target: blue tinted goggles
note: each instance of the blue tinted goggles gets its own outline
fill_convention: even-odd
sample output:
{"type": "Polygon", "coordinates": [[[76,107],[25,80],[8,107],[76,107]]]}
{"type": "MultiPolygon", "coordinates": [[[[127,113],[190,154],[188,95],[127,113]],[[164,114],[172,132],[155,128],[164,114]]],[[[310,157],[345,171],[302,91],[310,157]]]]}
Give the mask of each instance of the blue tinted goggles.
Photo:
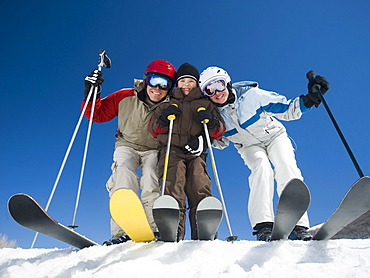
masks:
{"type": "Polygon", "coordinates": [[[164,90],[169,90],[172,86],[172,82],[169,80],[163,77],[154,75],[151,75],[146,79],[147,83],[150,87],[159,87],[159,89],[164,90]]]}

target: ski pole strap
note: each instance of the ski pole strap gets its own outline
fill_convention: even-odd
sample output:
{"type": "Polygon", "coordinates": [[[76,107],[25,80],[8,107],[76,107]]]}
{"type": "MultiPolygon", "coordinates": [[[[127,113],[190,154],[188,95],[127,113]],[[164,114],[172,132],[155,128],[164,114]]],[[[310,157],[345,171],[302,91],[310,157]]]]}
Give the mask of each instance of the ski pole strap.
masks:
{"type": "MultiPolygon", "coordinates": [[[[203,107],[201,107],[197,109],[197,112],[199,112],[203,110],[207,110],[203,107]]],[[[209,119],[204,119],[204,120],[200,122],[202,123],[208,123],[209,121],[209,119]]]]}

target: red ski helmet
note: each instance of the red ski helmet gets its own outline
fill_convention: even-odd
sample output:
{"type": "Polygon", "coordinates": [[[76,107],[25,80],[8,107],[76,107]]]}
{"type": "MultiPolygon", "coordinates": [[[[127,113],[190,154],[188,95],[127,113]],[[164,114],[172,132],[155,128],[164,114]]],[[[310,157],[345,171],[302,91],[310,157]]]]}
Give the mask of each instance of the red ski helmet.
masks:
{"type": "Polygon", "coordinates": [[[161,76],[168,79],[172,82],[172,87],[175,83],[176,77],[176,70],[174,66],[168,62],[163,60],[155,60],[148,65],[144,73],[144,79],[148,79],[147,78],[152,75],[156,75],[161,76]]]}

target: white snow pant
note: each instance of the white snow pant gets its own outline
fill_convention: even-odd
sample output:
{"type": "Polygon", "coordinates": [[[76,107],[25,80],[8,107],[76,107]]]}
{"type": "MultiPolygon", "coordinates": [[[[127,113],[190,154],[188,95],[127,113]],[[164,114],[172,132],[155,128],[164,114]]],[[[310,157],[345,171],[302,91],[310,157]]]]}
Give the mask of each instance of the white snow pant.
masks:
{"type": "MultiPolygon", "coordinates": [[[[116,190],[124,188],[133,190],[138,195],[141,188],[141,200],[143,204],[149,224],[154,232],[158,231],[153,218],[152,208],[155,200],[159,197],[160,193],[158,172],[157,168],[158,158],[158,150],[141,151],[137,151],[130,147],[120,146],[115,149],[114,154],[114,161],[111,168],[112,170],[112,174],[107,182],[106,186],[110,197],[116,190]],[[139,178],[137,171],[140,166],[141,170],[141,177],[139,183],[139,178]]],[[[125,234],[119,226],[111,219],[111,233],[112,237],[121,234],[125,234]]]]}
{"type": "MultiPolygon", "coordinates": [[[[252,227],[261,222],[274,222],[273,198],[274,196],[274,179],[276,180],[277,186],[277,193],[279,197],[286,184],[293,178],[297,178],[303,181],[302,173],[297,166],[292,143],[285,132],[276,138],[267,146],[260,146],[240,147],[238,151],[245,163],[251,171],[249,178],[250,196],[249,195],[248,210],[249,216],[252,227]],[[275,168],[272,170],[271,162],[275,168]]],[[[302,217],[297,224],[302,226],[309,227],[309,223],[307,211],[302,217]]]]}

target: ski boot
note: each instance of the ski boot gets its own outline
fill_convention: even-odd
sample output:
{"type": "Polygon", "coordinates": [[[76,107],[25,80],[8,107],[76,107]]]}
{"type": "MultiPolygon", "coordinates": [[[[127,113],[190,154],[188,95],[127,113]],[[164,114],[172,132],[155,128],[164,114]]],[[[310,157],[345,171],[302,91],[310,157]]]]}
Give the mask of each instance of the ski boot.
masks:
{"type": "Polygon", "coordinates": [[[262,241],[269,242],[271,239],[273,224],[272,222],[265,222],[261,223],[258,223],[254,228],[255,232],[253,232],[253,235],[256,235],[257,239],[257,241],[262,241]]]}
{"type": "Polygon", "coordinates": [[[113,237],[109,240],[104,242],[103,245],[108,246],[112,245],[117,244],[123,243],[128,241],[131,240],[129,236],[125,235],[118,235],[113,237]]]}
{"type": "Polygon", "coordinates": [[[155,241],[162,241],[160,235],[160,233],[158,232],[153,232],[155,237],[155,241]]]}
{"type": "Polygon", "coordinates": [[[312,235],[308,232],[308,228],[306,227],[297,225],[293,230],[291,234],[290,234],[288,238],[292,240],[298,240],[309,241],[312,239],[312,235]]]}

